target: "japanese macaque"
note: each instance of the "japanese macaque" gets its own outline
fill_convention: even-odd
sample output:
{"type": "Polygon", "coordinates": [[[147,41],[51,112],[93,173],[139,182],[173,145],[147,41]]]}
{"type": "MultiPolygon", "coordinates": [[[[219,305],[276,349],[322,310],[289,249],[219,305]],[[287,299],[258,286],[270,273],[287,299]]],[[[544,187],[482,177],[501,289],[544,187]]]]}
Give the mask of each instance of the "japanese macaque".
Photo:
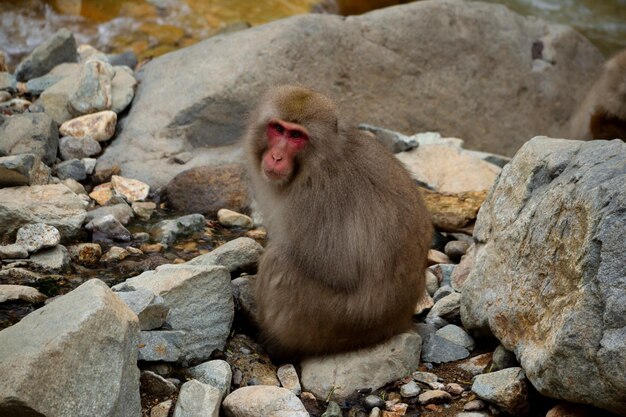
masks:
{"type": "Polygon", "coordinates": [[[592,86],[579,108],[574,114],[570,122],[570,138],[582,140],[597,139],[612,139],[619,138],[626,141],[626,49],[607,61],[604,65],[602,73],[599,78],[592,86]]]}
{"type": "Polygon", "coordinates": [[[255,196],[268,231],[269,242],[259,264],[255,293],[261,337],[270,353],[279,358],[293,359],[354,349],[379,342],[410,328],[415,307],[424,290],[424,272],[432,231],[431,222],[416,185],[400,162],[378,142],[355,129],[346,131],[341,127],[336,106],[329,98],[303,87],[284,86],[270,89],[251,116],[245,139],[249,171],[255,196]]]}

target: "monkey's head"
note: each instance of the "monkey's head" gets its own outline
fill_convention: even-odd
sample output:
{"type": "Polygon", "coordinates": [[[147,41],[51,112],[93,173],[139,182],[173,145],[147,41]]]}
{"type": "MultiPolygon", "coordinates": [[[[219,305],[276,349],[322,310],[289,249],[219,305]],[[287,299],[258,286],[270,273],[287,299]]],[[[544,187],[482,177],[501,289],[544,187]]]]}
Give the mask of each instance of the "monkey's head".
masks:
{"type": "Polygon", "coordinates": [[[307,88],[292,86],[282,86],[268,91],[257,108],[250,125],[249,139],[255,161],[263,177],[269,182],[277,186],[284,186],[290,183],[306,165],[315,165],[327,158],[337,157],[342,145],[338,130],[337,110],[335,104],[328,98],[307,88]]]}

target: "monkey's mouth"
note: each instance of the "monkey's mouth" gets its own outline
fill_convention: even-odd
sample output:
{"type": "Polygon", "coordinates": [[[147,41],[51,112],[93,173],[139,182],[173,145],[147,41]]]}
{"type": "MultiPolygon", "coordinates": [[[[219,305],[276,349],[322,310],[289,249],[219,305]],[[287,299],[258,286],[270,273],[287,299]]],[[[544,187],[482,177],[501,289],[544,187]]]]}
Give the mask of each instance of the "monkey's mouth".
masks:
{"type": "Polygon", "coordinates": [[[263,174],[266,179],[267,180],[272,183],[281,184],[287,181],[288,180],[288,176],[286,173],[266,168],[262,170],[263,174]]]}

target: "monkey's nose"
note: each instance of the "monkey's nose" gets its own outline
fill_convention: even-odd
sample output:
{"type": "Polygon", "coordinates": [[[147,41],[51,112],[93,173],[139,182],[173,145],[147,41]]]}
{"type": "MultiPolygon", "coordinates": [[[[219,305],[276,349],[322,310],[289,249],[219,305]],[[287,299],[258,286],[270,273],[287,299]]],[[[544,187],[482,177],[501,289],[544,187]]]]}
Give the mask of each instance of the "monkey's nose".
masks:
{"type": "Polygon", "coordinates": [[[278,155],[272,154],[272,159],[275,161],[281,161],[283,159],[282,156],[278,155]]]}

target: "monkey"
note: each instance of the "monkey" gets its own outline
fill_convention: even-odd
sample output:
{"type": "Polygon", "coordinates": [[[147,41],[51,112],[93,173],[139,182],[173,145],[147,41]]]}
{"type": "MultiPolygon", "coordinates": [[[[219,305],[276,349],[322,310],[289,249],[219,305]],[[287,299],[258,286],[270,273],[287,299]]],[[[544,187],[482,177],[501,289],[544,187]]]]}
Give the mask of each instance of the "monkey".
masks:
{"type": "Polygon", "coordinates": [[[602,139],[618,139],[626,140],[626,49],[614,56],[605,63],[601,74],[592,86],[570,121],[570,138],[579,140],[602,139]]]}
{"type": "Polygon", "coordinates": [[[353,350],[378,343],[411,328],[413,314],[418,300],[424,293],[424,275],[432,231],[431,221],[418,189],[403,165],[379,142],[354,128],[345,128],[333,100],[319,93],[301,86],[272,87],[252,112],[244,136],[246,162],[253,192],[268,232],[268,243],[259,261],[254,290],[261,340],[272,357],[296,359],[353,350]]]}

